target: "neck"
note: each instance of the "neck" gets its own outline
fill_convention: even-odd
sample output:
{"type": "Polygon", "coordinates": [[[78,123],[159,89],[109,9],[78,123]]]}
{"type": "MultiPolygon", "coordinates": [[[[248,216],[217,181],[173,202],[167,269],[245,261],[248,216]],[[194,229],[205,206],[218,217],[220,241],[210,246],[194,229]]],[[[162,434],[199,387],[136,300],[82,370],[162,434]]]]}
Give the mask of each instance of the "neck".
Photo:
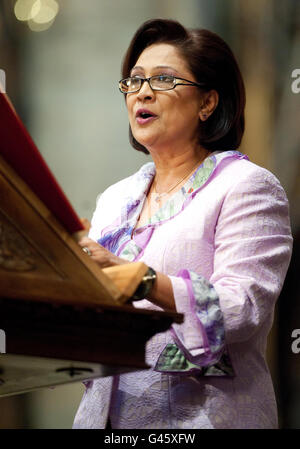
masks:
{"type": "Polygon", "coordinates": [[[209,151],[202,148],[188,149],[186,151],[179,154],[172,155],[161,152],[159,153],[150,153],[155,164],[156,169],[156,173],[154,182],[156,191],[158,193],[166,192],[177,182],[184,178],[182,181],[184,182],[196,167],[201,164],[208,155],[209,151]]]}

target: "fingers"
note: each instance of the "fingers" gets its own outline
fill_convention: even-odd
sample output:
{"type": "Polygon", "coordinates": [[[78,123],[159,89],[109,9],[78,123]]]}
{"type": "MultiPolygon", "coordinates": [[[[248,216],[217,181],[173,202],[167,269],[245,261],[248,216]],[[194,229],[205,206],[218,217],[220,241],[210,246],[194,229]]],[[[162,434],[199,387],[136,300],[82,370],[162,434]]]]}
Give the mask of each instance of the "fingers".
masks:
{"type": "Polygon", "coordinates": [[[96,244],[94,243],[96,242],[88,237],[85,236],[81,238],[78,243],[81,247],[88,246],[92,244],[96,244]]]}
{"type": "Polygon", "coordinates": [[[93,252],[98,249],[100,245],[99,245],[91,239],[87,237],[84,237],[80,239],[78,243],[81,247],[84,252],[89,256],[93,256],[93,252]]]}
{"type": "Polygon", "coordinates": [[[104,249],[101,245],[88,237],[83,237],[79,240],[78,244],[82,247],[87,247],[92,251],[98,250],[102,248],[104,249]]]}
{"type": "Polygon", "coordinates": [[[78,243],[81,247],[84,252],[102,268],[129,263],[129,261],[119,258],[104,247],[93,240],[87,237],[82,237],[78,243]]]}
{"type": "Polygon", "coordinates": [[[110,258],[108,257],[112,254],[102,246],[93,240],[87,237],[82,237],[78,243],[81,247],[83,251],[95,261],[97,262],[99,266],[103,268],[111,265],[110,258]]]}

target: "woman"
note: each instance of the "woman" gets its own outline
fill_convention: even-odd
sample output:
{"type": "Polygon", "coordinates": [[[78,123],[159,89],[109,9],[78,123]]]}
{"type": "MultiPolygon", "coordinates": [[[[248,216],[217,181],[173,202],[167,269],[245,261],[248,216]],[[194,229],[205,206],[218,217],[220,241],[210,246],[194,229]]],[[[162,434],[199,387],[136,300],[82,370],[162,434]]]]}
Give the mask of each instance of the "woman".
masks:
{"type": "Polygon", "coordinates": [[[178,22],[166,20],[150,20],[143,24],[135,34],[125,57],[119,87],[125,98],[130,122],[130,141],[135,149],[151,154],[153,161],[147,163],[135,174],[108,188],[98,201],[89,236],[79,243],[101,267],[142,260],[151,269],[136,293],[133,307],[174,310],[185,315],[185,322],[153,337],[147,344],[147,360],[152,369],[87,382],[85,392],[74,422],[74,428],[105,428],[108,417],[113,428],[275,428],[277,424],[276,403],[270,375],[265,359],[266,340],[272,324],[274,304],[281,290],[290,259],[292,243],[286,195],[277,179],[268,171],[250,162],[246,156],[236,151],[243,135],[245,96],[241,74],[231,50],[217,35],[206,30],[186,30],[178,22]]]}

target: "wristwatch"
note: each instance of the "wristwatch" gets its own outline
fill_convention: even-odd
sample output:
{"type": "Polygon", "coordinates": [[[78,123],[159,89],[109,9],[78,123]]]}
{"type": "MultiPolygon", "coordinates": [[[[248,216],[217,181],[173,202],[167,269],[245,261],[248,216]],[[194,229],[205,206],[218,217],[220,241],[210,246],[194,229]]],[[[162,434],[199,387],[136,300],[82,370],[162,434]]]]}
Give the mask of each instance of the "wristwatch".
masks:
{"type": "Polygon", "coordinates": [[[146,298],[149,293],[151,290],[155,282],[156,278],[156,273],[154,269],[150,267],[148,267],[148,269],[143,278],[132,297],[131,300],[135,301],[140,300],[146,298]]]}

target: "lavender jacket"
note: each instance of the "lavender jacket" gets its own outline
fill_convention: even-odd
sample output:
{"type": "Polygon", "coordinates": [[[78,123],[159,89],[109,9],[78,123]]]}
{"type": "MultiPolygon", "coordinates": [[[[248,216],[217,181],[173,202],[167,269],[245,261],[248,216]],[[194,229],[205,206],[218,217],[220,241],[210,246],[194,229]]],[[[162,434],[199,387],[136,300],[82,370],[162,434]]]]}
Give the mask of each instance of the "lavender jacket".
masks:
{"type": "MultiPolygon", "coordinates": [[[[268,171],[250,162],[246,156],[236,151],[211,153],[183,187],[170,198],[147,224],[131,235],[155,172],[154,162],[147,163],[135,174],[111,186],[100,196],[92,221],[90,237],[120,257],[133,261],[143,261],[156,270],[168,275],[172,283],[177,311],[185,316],[184,324],[175,324],[169,331],[155,335],[148,343],[146,349],[146,360],[152,369],[85,382],[86,389],[74,420],[73,428],[104,428],[109,415],[113,427],[130,429],[145,428],[175,429],[186,428],[277,428],[277,407],[271,379],[265,357],[267,337],[273,322],[274,306],[282,287],[291,256],[292,244],[287,197],[278,180],[268,171]]],[[[161,310],[145,299],[134,303],[134,307],[161,310]]]]}

